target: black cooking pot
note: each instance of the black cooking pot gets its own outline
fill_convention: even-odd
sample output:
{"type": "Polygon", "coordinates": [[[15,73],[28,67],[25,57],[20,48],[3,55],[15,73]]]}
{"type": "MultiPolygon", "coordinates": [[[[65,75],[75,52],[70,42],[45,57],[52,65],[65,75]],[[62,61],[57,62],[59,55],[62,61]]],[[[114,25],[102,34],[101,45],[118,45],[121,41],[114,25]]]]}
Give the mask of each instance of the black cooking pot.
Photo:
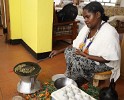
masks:
{"type": "Polygon", "coordinates": [[[17,64],[14,68],[13,70],[17,75],[22,76],[37,76],[35,75],[39,74],[40,70],[41,72],[41,68],[37,63],[31,62],[24,62],[17,64]]]}

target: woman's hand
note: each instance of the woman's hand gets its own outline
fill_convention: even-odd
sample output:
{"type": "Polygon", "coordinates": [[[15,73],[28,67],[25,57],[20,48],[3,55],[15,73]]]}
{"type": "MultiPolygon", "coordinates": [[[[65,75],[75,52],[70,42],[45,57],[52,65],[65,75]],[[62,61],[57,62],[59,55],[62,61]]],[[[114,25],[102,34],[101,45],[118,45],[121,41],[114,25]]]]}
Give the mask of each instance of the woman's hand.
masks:
{"type": "MultiPolygon", "coordinates": [[[[58,50],[54,50],[50,53],[49,57],[51,58],[56,55],[65,51],[66,47],[65,48],[58,50]]],[[[71,45],[67,46],[70,48],[73,46],[71,45]]]]}
{"type": "Polygon", "coordinates": [[[77,48],[75,52],[78,56],[79,55],[86,57],[88,55],[86,54],[82,51],[78,49],[77,48]]]}
{"type": "Polygon", "coordinates": [[[58,50],[54,50],[50,53],[49,57],[51,58],[59,53],[59,51],[58,50]]]}

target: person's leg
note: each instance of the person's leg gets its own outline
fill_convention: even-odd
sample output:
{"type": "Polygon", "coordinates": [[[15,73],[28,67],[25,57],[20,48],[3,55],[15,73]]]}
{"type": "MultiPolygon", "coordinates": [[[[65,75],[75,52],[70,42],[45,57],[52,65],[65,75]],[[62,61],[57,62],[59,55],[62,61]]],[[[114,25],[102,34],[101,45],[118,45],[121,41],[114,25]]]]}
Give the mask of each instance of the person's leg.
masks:
{"type": "Polygon", "coordinates": [[[71,77],[72,67],[72,58],[74,50],[74,48],[66,48],[64,54],[65,54],[66,66],[67,67],[65,73],[66,76],[70,78],[71,77]]]}
{"type": "Polygon", "coordinates": [[[108,66],[104,63],[100,63],[99,65],[95,65],[95,70],[94,71],[95,73],[108,71],[112,70],[113,68],[108,66]]]}
{"type": "Polygon", "coordinates": [[[101,72],[111,70],[112,68],[107,66],[107,65],[99,63],[101,64],[99,65],[98,65],[92,60],[86,58],[80,55],[76,55],[75,52],[75,48],[66,48],[65,53],[64,51],[66,62],[66,66],[67,66],[65,74],[66,76],[74,80],[78,79],[78,78],[82,77],[89,81],[92,81],[92,79],[94,75],[95,72],[101,72]]]}
{"type": "Polygon", "coordinates": [[[78,55],[75,54],[75,48],[66,48],[65,52],[65,56],[67,68],[65,74],[66,76],[74,80],[75,80],[82,77],[88,79],[86,80],[90,80],[90,78],[94,75],[92,75],[94,68],[95,67],[90,67],[95,65],[94,61],[92,61],[82,56],[78,55]]]}

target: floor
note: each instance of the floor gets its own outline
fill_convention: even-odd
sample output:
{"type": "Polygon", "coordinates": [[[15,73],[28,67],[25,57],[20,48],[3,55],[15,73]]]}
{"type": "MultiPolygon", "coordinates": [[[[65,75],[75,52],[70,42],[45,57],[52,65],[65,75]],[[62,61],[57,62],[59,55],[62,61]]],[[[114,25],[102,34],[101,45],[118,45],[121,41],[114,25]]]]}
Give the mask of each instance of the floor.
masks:
{"type": "MultiPolygon", "coordinates": [[[[21,62],[29,61],[38,63],[41,67],[42,69],[37,79],[41,82],[41,83],[52,79],[50,78],[55,74],[64,73],[64,72],[66,68],[64,56],[64,54],[60,54],[52,58],[53,59],[49,58],[42,60],[36,60],[23,46],[19,44],[20,45],[12,45],[5,43],[5,37],[2,33],[2,30],[0,29],[0,62],[0,100],[12,100],[12,97],[18,95],[17,88],[17,83],[18,83],[20,79],[13,71],[13,67],[17,64],[21,62]]],[[[119,100],[124,100],[124,80],[120,78],[117,82],[116,85],[116,89],[118,93],[119,97],[119,100]]],[[[63,43],[58,44],[57,42],[56,47],[60,47],[58,46],[63,45],[63,43]]],[[[103,85],[104,87],[104,84],[103,85]]]]}

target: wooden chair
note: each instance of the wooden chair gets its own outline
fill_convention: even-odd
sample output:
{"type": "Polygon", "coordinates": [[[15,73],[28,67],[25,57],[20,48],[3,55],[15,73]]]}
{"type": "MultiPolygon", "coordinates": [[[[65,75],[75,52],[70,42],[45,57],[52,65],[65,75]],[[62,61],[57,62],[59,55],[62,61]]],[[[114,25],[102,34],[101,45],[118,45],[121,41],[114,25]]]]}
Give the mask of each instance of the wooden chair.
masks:
{"type": "Polygon", "coordinates": [[[95,73],[95,74],[93,78],[93,86],[97,87],[99,84],[100,79],[101,80],[105,80],[110,79],[110,77],[112,73],[112,71],[105,71],[107,72],[95,73]]]}
{"type": "Polygon", "coordinates": [[[124,33],[124,21],[121,21],[117,20],[116,23],[117,23],[116,27],[116,31],[117,30],[119,34],[124,33]]]}
{"type": "Polygon", "coordinates": [[[70,39],[71,40],[71,44],[72,42],[76,37],[78,34],[78,25],[79,21],[75,21],[61,22],[59,24],[55,10],[55,6],[54,8],[54,12],[53,16],[54,14],[53,19],[53,36],[52,37],[53,41],[58,40],[63,40],[70,39]]]}

